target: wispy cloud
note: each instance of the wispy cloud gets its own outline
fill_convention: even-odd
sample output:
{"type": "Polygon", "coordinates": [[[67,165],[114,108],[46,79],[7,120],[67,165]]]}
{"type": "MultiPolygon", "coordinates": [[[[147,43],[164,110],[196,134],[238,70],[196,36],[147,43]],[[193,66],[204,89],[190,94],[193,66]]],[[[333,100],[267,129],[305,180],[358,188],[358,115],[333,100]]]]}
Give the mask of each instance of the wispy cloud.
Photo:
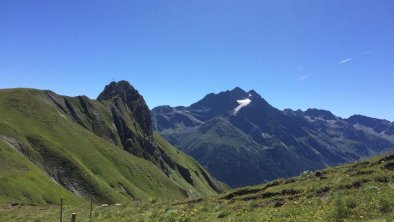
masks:
{"type": "Polygon", "coordinates": [[[340,64],[348,63],[349,62],[359,58],[359,57],[367,55],[373,52],[371,51],[373,50],[367,50],[363,52],[356,56],[352,57],[346,58],[338,62],[340,64]]]}
{"type": "Polygon", "coordinates": [[[351,58],[347,58],[342,60],[338,62],[339,64],[343,64],[351,61],[355,59],[355,57],[349,57],[351,58]]]}
{"type": "Polygon", "coordinates": [[[303,81],[309,77],[308,75],[304,75],[300,77],[299,76],[298,81],[303,81]]]}

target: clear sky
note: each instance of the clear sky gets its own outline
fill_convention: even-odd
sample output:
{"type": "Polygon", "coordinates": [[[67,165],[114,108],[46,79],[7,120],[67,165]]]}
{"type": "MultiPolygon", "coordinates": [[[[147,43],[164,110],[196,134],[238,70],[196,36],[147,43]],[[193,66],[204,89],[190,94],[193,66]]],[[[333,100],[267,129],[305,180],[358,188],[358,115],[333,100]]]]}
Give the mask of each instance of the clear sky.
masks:
{"type": "Polygon", "coordinates": [[[58,93],[68,95],[86,95],[94,99],[111,80],[128,80],[143,94],[148,104],[152,108],[158,105],[189,105],[211,92],[218,92],[238,86],[246,90],[254,89],[276,108],[306,109],[311,107],[331,110],[335,114],[346,118],[353,113],[394,120],[394,1],[390,0],[193,0],[82,0],[0,0],[0,88],[27,87],[31,88],[50,89],[58,93]]]}

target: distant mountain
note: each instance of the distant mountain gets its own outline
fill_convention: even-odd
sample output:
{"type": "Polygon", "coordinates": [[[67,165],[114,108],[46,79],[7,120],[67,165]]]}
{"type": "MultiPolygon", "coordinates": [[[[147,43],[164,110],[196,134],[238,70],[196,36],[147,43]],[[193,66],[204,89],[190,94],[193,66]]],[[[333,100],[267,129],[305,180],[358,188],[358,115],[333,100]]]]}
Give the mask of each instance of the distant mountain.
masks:
{"type": "Polygon", "coordinates": [[[216,94],[212,93],[188,107],[178,107],[162,106],[152,109],[153,128],[157,131],[174,145],[192,156],[218,179],[234,187],[257,184],[282,177],[294,176],[306,170],[318,169],[353,161],[386,151],[394,146],[393,122],[357,115],[344,119],[336,116],[329,111],[314,109],[309,109],[304,112],[300,110],[295,111],[288,109],[282,111],[273,107],[253,90],[247,92],[237,87],[232,90],[216,94]]]}
{"type": "Polygon", "coordinates": [[[64,197],[70,202],[82,201],[82,198],[109,203],[148,198],[179,199],[190,197],[202,197],[223,191],[223,186],[213,178],[192,158],[176,149],[152,130],[151,114],[142,96],[126,81],[109,83],[96,101],[83,96],[74,97],[60,96],[51,91],[31,89],[0,89],[0,203],[44,204],[58,202],[60,197],[64,197]]]}

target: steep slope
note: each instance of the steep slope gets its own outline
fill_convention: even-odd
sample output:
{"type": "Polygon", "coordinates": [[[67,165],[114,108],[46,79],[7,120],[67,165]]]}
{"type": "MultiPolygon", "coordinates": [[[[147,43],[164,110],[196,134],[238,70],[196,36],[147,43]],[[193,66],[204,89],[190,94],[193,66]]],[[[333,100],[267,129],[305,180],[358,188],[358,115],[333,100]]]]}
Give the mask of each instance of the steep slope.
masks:
{"type": "Polygon", "coordinates": [[[5,202],[36,204],[57,202],[61,195],[73,201],[79,201],[72,193],[84,198],[102,202],[122,202],[132,199],[156,198],[171,199],[206,196],[220,192],[223,186],[211,177],[193,160],[166,143],[164,139],[152,134],[150,119],[150,112],[141,96],[127,81],[117,82],[108,85],[98,100],[91,100],[85,96],[73,97],[60,96],[52,92],[32,89],[12,89],[0,90],[0,163],[5,166],[0,168],[0,201],[5,202]],[[119,94],[106,94],[114,85],[119,94]]]}
{"type": "Polygon", "coordinates": [[[17,146],[3,140],[0,140],[0,188],[1,192],[0,199],[0,203],[23,203],[36,204],[55,203],[59,201],[59,196],[65,198],[67,202],[80,203],[81,201],[71,192],[60,186],[56,186],[49,176],[37,166],[30,161],[26,156],[21,153],[14,150],[17,146]]]}
{"type": "Polygon", "coordinates": [[[282,177],[294,176],[305,170],[321,169],[326,167],[353,161],[379,153],[383,152],[394,146],[394,138],[392,131],[394,124],[388,121],[359,116],[355,116],[345,119],[337,117],[328,111],[312,109],[306,111],[280,110],[273,107],[258,94],[254,90],[246,92],[238,87],[230,91],[226,91],[216,94],[211,93],[196,103],[188,107],[173,107],[165,106],[157,107],[152,110],[153,125],[156,130],[173,144],[192,156],[211,172],[213,176],[233,187],[256,184],[282,177]]]}

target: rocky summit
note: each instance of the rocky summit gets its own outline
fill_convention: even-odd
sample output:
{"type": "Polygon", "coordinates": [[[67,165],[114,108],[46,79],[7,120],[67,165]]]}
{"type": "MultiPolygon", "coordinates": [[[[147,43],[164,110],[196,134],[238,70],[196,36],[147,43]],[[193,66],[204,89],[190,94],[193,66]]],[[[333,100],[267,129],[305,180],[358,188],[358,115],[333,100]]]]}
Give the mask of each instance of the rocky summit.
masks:
{"type": "Polygon", "coordinates": [[[96,100],[103,101],[108,101],[112,100],[114,103],[112,107],[111,106],[111,111],[115,110],[119,103],[124,103],[145,134],[152,135],[152,128],[150,112],[149,108],[146,104],[144,99],[139,93],[129,82],[125,81],[121,81],[117,82],[112,82],[104,88],[103,93],[102,91],[96,100]]]}

